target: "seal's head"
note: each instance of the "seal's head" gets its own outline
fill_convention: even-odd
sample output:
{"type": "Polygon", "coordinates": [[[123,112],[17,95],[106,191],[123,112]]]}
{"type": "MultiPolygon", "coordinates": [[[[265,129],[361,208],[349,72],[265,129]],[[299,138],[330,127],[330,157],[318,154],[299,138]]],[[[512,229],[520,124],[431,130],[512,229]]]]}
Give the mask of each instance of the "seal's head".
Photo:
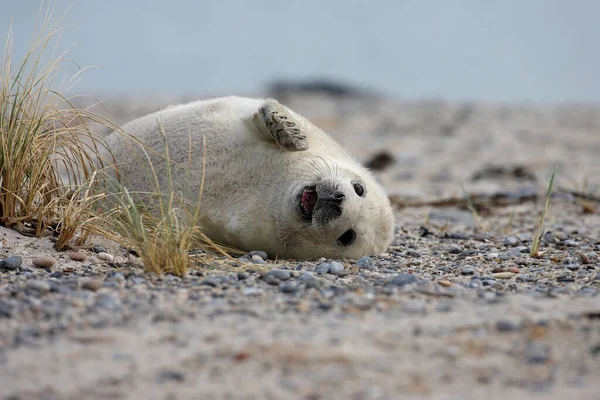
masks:
{"type": "Polygon", "coordinates": [[[393,212],[387,196],[382,188],[367,170],[355,164],[330,161],[320,159],[311,163],[310,173],[306,172],[308,168],[303,168],[301,183],[295,182],[286,201],[286,217],[280,219],[280,230],[287,253],[299,258],[314,259],[322,257],[342,259],[356,259],[364,255],[376,254],[384,251],[393,239],[394,223],[393,212]]]}

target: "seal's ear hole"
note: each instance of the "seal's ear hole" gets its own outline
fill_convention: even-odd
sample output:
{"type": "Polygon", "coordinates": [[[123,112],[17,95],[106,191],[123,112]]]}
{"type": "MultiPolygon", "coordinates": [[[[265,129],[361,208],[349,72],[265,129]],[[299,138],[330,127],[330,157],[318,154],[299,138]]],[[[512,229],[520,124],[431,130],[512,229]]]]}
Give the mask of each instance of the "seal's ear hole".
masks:
{"type": "Polygon", "coordinates": [[[345,247],[350,245],[355,241],[356,237],[356,233],[354,230],[350,229],[341,235],[337,240],[338,244],[345,247]]]}
{"type": "Polygon", "coordinates": [[[364,197],[365,193],[364,187],[360,184],[358,183],[354,183],[353,185],[354,191],[355,189],[356,194],[362,197],[364,197]]]}

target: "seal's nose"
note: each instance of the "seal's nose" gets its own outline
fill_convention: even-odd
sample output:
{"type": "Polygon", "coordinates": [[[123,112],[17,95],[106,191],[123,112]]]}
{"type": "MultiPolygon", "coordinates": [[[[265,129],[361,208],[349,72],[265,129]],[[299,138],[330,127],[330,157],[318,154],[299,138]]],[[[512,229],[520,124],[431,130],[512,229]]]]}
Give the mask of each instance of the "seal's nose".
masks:
{"type": "Polygon", "coordinates": [[[338,217],[342,215],[342,204],[346,196],[341,192],[336,192],[331,196],[323,197],[319,198],[320,205],[324,210],[328,211],[330,215],[334,217],[338,217]]]}

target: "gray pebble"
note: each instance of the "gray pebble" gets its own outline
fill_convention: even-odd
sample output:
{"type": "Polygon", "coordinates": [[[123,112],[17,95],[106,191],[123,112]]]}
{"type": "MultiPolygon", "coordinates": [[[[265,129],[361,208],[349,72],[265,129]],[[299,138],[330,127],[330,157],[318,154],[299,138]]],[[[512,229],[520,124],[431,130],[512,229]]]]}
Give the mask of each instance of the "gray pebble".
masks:
{"type": "Polygon", "coordinates": [[[496,330],[499,332],[510,332],[515,331],[519,329],[519,325],[513,322],[506,320],[500,320],[496,322],[496,330]]]}
{"type": "Polygon", "coordinates": [[[22,263],[22,258],[18,256],[10,256],[0,261],[0,269],[11,270],[16,270],[22,263]]]}
{"type": "Polygon", "coordinates": [[[289,270],[279,269],[273,269],[268,271],[265,278],[267,278],[271,276],[279,280],[285,281],[290,279],[291,277],[291,273],[289,270]]]}
{"type": "Polygon", "coordinates": [[[280,284],[279,289],[282,293],[287,293],[289,294],[294,293],[298,291],[298,286],[296,283],[292,282],[285,282],[280,284]]]}
{"type": "Polygon", "coordinates": [[[421,257],[421,253],[417,251],[413,250],[410,250],[406,251],[406,256],[418,258],[421,257]]]}
{"type": "Polygon", "coordinates": [[[461,240],[466,240],[470,239],[470,236],[467,234],[459,232],[452,232],[447,235],[447,238],[461,240]]]}
{"type": "Polygon", "coordinates": [[[256,255],[252,255],[251,258],[252,263],[257,264],[265,264],[266,262],[261,256],[254,254],[256,255]]]}
{"type": "Polygon", "coordinates": [[[251,251],[247,254],[251,257],[255,256],[256,255],[263,259],[264,260],[268,259],[268,256],[266,252],[258,250],[254,250],[256,251],[251,251]]]}
{"type": "Polygon", "coordinates": [[[245,287],[241,289],[241,293],[245,296],[257,296],[263,294],[263,290],[259,288],[255,287],[245,287]]]}
{"type": "Polygon", "coordinates": [[[329,265],[329,273],[333,275],[340,275],[344,270],[344,265],[336,261],[332,261],[329,265]]]}
{"type": "Polygon", "coordinates": [[[546,344],[534,342],[530,342],[527,346],[526,351],[527,362],[530,364],[544,364],[548,362],[550,358],[550,348],[546,344]]]}
{"type": "Polygon", "coordinates": [[[47,281],[37,280],[31,280],[27,282],[27,288],[35,290],[39,292],[43,293],[47,292],[51,290],[51,286],[47,281]]]}
{"type": "Polygon", "coordinates": [[[220,283],[216,280],[212,278],[206,278],[200,282],[200,285],[204,285],[213,287],[217,287],[219,284],[220,283]]]}
{"type": "Polygon", "coordinates": [[[475,273],[475,269],[473,266],[469,265],[466,265],[461,268],[461,275],[472,275],[475,273]]]}
{"type": "Polygon", "coordinates": [[[92,246],[92,251],[94,251],[96,253],[106,253],[107,251],[107,250],[104,246],[95,244],[97,245],[95,245],[92,246]]]}
{"type": "Polygon", "coordinates": [[[249,276],[249,274],[245,272],[238,272],[237,275],[237,279],[240,280],[246,280],[249,276]]]}
{"type": "Polygon", "coordinates": [[[355,265],[359,268],[370,270],[374,270],[375,268],[375,264],[372,258],[368,256],[364,256],[360,258],[359,258],[356,263],[355,265]]]}
{"type": "Polygon", "coordinates": [[[450,253],[451,254],[458,254],[462,252],[462,248],[460,246],[456,245],[451,245],[445,248],[446,252],[450,253]]]}
{"type": "Polygon", "coordinates": [[[513,247],[518,245],[520,242],[521,241],[517,238],[513,236],[511,236],[504,239],[504,243],[505,245],[513,247]]]}
{"type": "Polygon", "coordinates": [[[390,280],[391,284],[399,286],[403,286],[414,283],[418,281],[418,278],[413,274],[399,274],[395,276],[390,280]]]}
{"type": "Polygon", "coordinates": [[[184,382],[185,380],[185,374],[183,371],[173,370],[164,370],[159,373],[157,377],[157,382],[161,383],[172,382],[184,382]]]}
{"type": "Polygon", "coordinates": [[[266,283],[274,286],[279,285],[280,281],[280,280],[275,277],[274,275],[266,275],[265,280],[266,283]]]}
{"type": "Polygon", "coordinates": [[[329,263],[321,263],[323,264],[319,264],[315,269],[315,272],[320,275],[329,273],[330,265],[329,263]]]}
{"type": "Polygon", "coordinates": [[[319,281],[315,276],[308,272],[301,275],[297,278],[298,281],[304,283],[304,284],[307,289],[319,287],[319,281]]]}

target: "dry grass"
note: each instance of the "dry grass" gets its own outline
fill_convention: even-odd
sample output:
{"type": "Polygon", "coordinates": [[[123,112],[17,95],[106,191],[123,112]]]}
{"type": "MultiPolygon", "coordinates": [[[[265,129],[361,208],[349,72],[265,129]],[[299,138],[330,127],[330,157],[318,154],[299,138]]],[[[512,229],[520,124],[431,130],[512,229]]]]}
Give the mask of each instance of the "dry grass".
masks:
{"type": "Polygon", "coordinates": [[[20,62],[14,63],[12,57],[12,33],[8,36],[0,73],[0,221],[6,226],[16,228],[30,227],[30,232],[38,236],[44,235],[49,228],[59,229],[62,243],[68,241],[74,234],[72,213],[66,212],[72,205],[70,188],[78,187],[91,178],[95,170],[101,163],[97,156],[103,146],[102,140],[89,130],[92,123],[109,124],[105,120],[88,111],[73,107],[69,98],[64,95],[78,78],[81,71],[68,80],[59,82],[58,78],[63,72],[66,53],[55,55],[56,41],[63,29],[58,27],[62,17],[54,23],[52,3],[43,15],[40,9],[41,26],[36,40],[20,62]]]}
{"type": "Polygon", "coordinates": [[[542,237],[544,232],[543,229],[543,225],[548,211],[550,207],[550,200],[554,185],[556,171],[556,167],[550,180],[546,197],[544,208],[541,215],[538,227],[533,239],[532,245],[530,251],[530,256],[535,257],[540,257],[539,249],[542,237]]]}
{"type": "MultiPolygon", "coordinates": [[[[140,168],[148,169],[152,172],[154,187],[148,192],[131,192],[114,177],[118,173],[118,169],[104,173],[106,191],[98,192],[96,196],[91,196],[102,211],[95,214],[86,228],[95,233],[109,238],[134,251],[139,255],[147,270],[156,273],[170,273],[181,276],[185,274],[189,265],[202,263],[202,259],[212,258],[211,253],[217,253],[227,256],[226,249],[205,236],[198,227],[198,222],[201,215],[201,203],[204,186],[204,172],[202,175],[197,200],[191,203],[185,200],[174,191],[172,180],[172,167],[175,163],[171,160],[165,132],[161,124],[157,121],[162,133],[165,151],[162,155],[166,166],[166,188],[161,188],[160,180],[148,154],[149,149],[125,133],[121,133],[130,145],[138,146],[145,159],[140,161],[140,168]],[[189,252],[193,249],[204,249],[203,255],[191,257],[189,252]]],[[[132,150],[132,157],[137,152],[132,150]]]]}

